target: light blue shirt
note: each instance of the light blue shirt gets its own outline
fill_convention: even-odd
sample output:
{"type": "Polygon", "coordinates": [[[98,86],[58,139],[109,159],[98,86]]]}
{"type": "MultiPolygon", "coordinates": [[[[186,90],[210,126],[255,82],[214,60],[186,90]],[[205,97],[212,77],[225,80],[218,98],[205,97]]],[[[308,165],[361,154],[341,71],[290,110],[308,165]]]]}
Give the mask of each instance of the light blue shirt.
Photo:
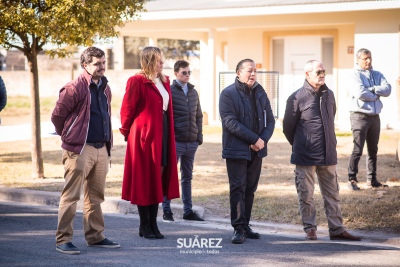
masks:
{"type": "Polygon", "coordinates": [[[188,88],[187,83],[183,83],[180,81],[176,79],[176,81],[182,88],[185,95],[187,95],[188,91],[188,88]]]}

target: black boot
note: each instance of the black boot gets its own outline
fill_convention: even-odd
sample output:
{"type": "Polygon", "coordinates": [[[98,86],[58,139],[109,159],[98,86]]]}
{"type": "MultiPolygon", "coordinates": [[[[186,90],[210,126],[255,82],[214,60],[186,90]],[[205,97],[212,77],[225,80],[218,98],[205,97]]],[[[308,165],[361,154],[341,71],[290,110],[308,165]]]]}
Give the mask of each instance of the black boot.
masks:
{"type": "Polygon", "coordinates": [[[157,222],[158,206],[160,205],[156,204],[154,204],[149,206],[149,213],[150,225],[152,230],[154,234],[157,239],[163,239],[164,237],[165,236],[161,234],[158,228],[157,222]]]}
{"type": "Polygon", "coordinates": [[[142,237],[149,239],[153,239],[156,238],[156,237],[153,232],[150,225],[149,214],[150,206],[141,206],[137,205],[140,218],[139,236],[142,237]]]}

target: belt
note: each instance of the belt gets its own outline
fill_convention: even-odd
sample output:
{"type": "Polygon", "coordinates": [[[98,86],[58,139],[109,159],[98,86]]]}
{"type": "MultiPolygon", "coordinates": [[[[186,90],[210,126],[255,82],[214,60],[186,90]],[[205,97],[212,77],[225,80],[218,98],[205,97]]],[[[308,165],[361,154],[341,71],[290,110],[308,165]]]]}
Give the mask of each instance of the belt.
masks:
{"type": "Polygon", "coordinates": [[[97,148],[95,149],[99,149],[103,147],[105,147],[103,146],[107,143],[105,142],[98,142],[94,143],[86,143],[86,145],[88,145],[97,148]]]}

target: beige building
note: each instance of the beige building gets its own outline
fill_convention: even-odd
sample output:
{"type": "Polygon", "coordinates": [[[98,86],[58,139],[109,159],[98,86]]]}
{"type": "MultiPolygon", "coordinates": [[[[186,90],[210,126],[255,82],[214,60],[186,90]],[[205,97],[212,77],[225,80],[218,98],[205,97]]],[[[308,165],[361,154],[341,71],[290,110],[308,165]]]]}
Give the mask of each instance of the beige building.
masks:
{"type": "Polygon", "coordinates": [[[124,37],[149,37],[149,45],[157,45],[157,40],[162,38],[192,40],[200,40],[200,68],[191,79],[199,91],[203,110],[207,112],[210,124],[218,124],[219,72],[234,70],[238,61],[244,58],[251,58],[255,60],[259,69],[270,71],[279,71],[279,99],[278,118],[283,117],[287,96],[302,85],[304,77],[303,67],[306,60],[315,59],[323,61],[328,73],[326,83],[335,93],[338,105],[337,122],[338,127],[349,128],[349,120],[347,85],[347,74],[354,67],[355,53],[359,48],[365,47],[372,51],[374,69],[381,71],[393,87],[392,95],[388,98],[383,99],[384,107],[381,117],[383,127],[399,127],[400,123],[399,94],[396,90],[395,81],[400,76],[400,1],[359,1],[351,0],[341,1],[319,0],[310,1],[298,0],[277,1],[261,0],[195,0],[191,1],[171,0],[157,0],[146,3],[147,12],[141,15],[141,21],[130,23],[120,29],[121,35],[113,49],[114,67],[116,71],[124,69],[124,37]]]}

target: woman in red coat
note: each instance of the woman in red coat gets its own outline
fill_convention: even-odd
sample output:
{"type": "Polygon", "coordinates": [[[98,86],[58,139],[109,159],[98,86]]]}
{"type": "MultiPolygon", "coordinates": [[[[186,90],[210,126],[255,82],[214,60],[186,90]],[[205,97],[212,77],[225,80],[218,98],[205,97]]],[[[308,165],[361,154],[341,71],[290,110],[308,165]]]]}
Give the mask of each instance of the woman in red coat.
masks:
{"type": "Polygon", "coordinates": [[[175,141],[172,103],[169,78],[162,74],[163,65],[162,54],[160,48],[148,46],[141,51],[141,71],[128,79],[125,93],[121,108],[121,126],[120,131],[124,136],[127,143],[122,190],[122,199],[127,200],[137,205],[140,218],[139,235],[148,238],[164,238],[158,228],[156,221],[159,203],[163,201],[163,195],[170,199],[179,198],[179,189],[177,169],[175,141]]]}

